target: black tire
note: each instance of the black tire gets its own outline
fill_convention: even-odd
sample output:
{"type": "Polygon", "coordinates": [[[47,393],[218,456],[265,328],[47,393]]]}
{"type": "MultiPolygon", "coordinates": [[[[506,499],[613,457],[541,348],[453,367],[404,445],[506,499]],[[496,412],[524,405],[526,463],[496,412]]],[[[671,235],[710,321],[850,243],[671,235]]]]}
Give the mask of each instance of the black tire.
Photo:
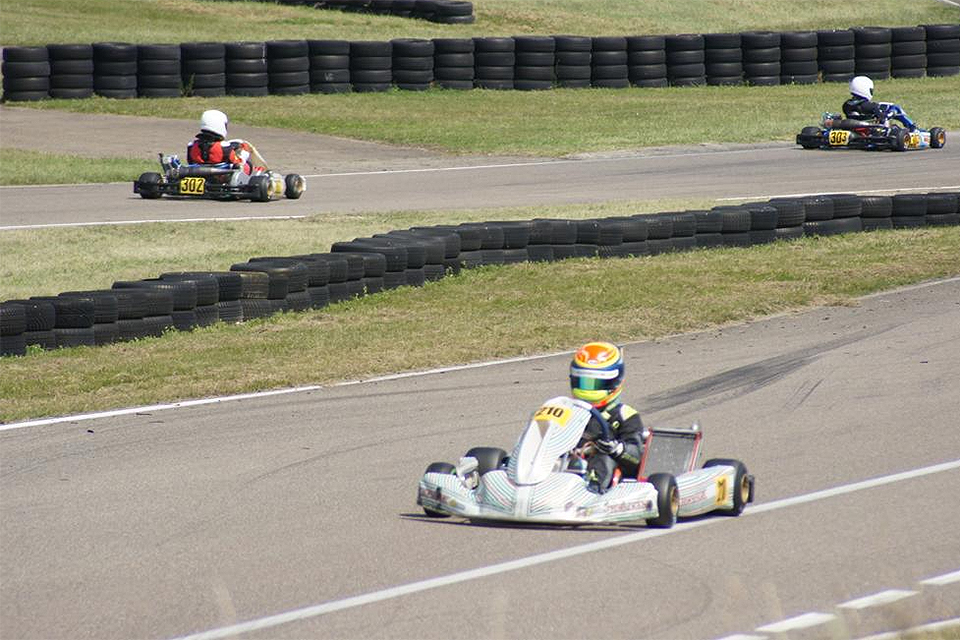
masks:
{"type": "Polygon", "coordinates": [[[161,178],[160,174],[153,172],[148,172],[141,174],[137,181],[138,191],[142,199],[158,199],[161,195],[159,186],[161,182],[161,178]]]}
{"type": "Polygon", "coordinates": [[[741,515],[747,503],[753,502],[753,481],[744,464],[738,460],[717,458],[708,460],[704,463],[703,468],[718,466],[731,466],[735,468],[735,476],[733,486],[729,489],[733,491],[733,508],[722,512],[727,515],[733,516],[737,516],[741,515]]]}
{"type": "Polygon", "coordinates": [[[298,174],[287,174],[284,179],[285,185],[285,190],[284,194],[287,199],[299,199],[302,195],[305,189],[305,180],[298,174]]]}
{"type": "Polygon", "coordinates": [[[894,128],[890,136],[890,140],[891,148],[895,151],[901,152],[906,151],[907,145],[907,138],[908,134],[905,129],[898,128],[894,128]]]}
{"type": "Polygon", "coordinates": [[[268,176],[261,175],[259,176],[254,176],[250,178],[249,184],[253,189],[251,200],[257,202],[269,202],[270,198],[270,181],[268,176]]]}
{"type": "Polygon", "coordinates": [[[480,446],[472,448],[466,452],[465,457],[473,457],[477,459],[478,463],[478,472],[481,476],[491,471],[501,468],[505,463],[508,456],[507,452],[501,448],[480,446]]]}
{"type": "Polygon", "coordinates": [[[820,143],[822,132],[820,128],[813,126],[802,128],[798,140],[799,143],[803,149],[817,149],[820,147],[820,143]]]}
{"type": "Polygon", "coordinates": [[[934,127],[930,129],[930,147],[937,149],[941,148],[945,145],[946,137],[946,133],[941,127],[934,127]]]}
{"type": "Polygon", "coordinates": [[[26,352],[27,343],[24,332],[19,334],[0,337],[0,356],[24,356],[26,352]]]}
{"type": "Polygon", "coordinates": [[[664,473],[655,473],[648,478],[648,482],[657,490],[658,517],[645,520],[648,527],[669,528],[676,524],[680,498],[676,479],[672,474],[664,473]]]}
{"type": "Polygon", "coordinates": [[[23,305],[11,302],[0,303],[0,335],[5,336],[13,336],[22,334],[27,328],[27,312],[23,305]]]}
{"type": "MultiPolygon", "coordinates": [[[[456,468],[454,465],[446,462],[434,462],[427,467],[424,473],[437,473],[453,475],[455,474],[456,468]]],[[[422,509],[426,515],[430,517],[443,518],[449,517],[449,514],[432,510],[425,507],[422,509]]]]}

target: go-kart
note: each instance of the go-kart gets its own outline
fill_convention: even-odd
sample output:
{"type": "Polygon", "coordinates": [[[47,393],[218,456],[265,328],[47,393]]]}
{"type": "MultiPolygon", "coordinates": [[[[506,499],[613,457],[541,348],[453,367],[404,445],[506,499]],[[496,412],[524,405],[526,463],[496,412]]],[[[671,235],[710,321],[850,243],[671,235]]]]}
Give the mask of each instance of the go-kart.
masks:
{"type": "Polygon", "coordinates": [[[803,128],[796,138],[796,142],[805,149],[851,148],[869,150],[878,150],[891,149],[895,151],[905,151],[909,149],[940,148],[944,146],[946,135],[944,129],[935,126],[929,130],[918,127],[907,115],[899,105],[888,103],[878,103],[884,113],[876,122],[849,119],[840,114],[824,112],[820,127],[812,126],[803,128]]]}
{"type": "MultiPolygon", "coordinates": [[[[157,199],[163,195],[193,198],[206,198],[232,200],[247,199],[258,202],[266,202],[279,199],[284,196],[289,199],[298,199],[306,189],[305,179],[297,174],[283,174],[267,169],[256,169],[248,173],[229,163],[211,164],[182,164],[178,156],[159,154],[162,173],[150,172],[144,173],[134,182],[133,191],[145,199],[157,199]]],[[[265,168],[266,164],[253,146],[248,144],[253,166],[265,168]]]]}
{"type": "Polygon", "coordinates": [[[696,469],[703,433],[696,425],[687,429],[659,428],[648,433],[637,478],[625,478],[615,473],[612,485],[602,493],[591,489],[587,479],[587,459],[597,451],[591,442],[580,443],[591,417],[598,417],[604,438],[610,438],[610,428],[599,412],[586,402],[566,397],[556,397],[545,402],[534,414],[510,454],[496,447],[473,447],[456,463],[436,462],[429,465],[419,483],[417,502],[429,517],[459,516],[472,521],[504,521],[521,523],[574,525],[645,522],[648,526],[671,527],[679,517],[695,516],[715,511],[738,516],[754,496],[754,479],[739,460],[713,459],[696,469]]]}

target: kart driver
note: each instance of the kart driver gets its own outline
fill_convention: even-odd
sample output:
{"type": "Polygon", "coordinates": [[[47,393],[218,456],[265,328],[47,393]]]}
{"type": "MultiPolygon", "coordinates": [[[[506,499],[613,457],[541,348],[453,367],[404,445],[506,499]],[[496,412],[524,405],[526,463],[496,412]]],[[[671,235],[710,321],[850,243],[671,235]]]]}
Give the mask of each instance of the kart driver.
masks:
{"type": "Polygon", "coordinates": [[[596,417],[592,417],[585,430],[581,446],[591,441],[597,450],[587,463],[588,489],[601,493],[610,487],[617,468],[626,477],[637,477],[646,433],[638,412],[620,400],[624,378],[624,362],[622,350],[613,344],[605,342],[591,342],[581,347],[575,354],[570,367],[570,379],[572,394],[575,398],[589,403],[599,411],[609,424],[611,431],[609,440],[603,438],[601,425],[596,417]]]}
{"type": "Polygon", "coordinates": [[[196,137],[187,147],[188,162],[192,164],[211,164],[230,163],[248,175],[255,172],[262,172],[266,170],[265,164],[252,146],[244,140],[225,140],[227,134],[228,116],[220,110],[207,110],[201,115],[199,132],[196,137]]]}
{"type": "Polygon", "coordinates": [[[849,88],[852,97],[845,102],[842,107],[845,118],[863,121],[878,120],[883,117],[883,108],[877,103],[872,101],[874,82],[868,76],[856,76],[850,81],[849,88]]]}

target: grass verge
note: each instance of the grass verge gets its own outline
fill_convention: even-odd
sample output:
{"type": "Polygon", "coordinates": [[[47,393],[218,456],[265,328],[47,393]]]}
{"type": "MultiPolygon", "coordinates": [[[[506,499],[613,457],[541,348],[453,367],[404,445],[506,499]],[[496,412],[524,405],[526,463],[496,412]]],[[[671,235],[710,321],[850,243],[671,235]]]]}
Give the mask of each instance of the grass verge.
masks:
{"type": "Polygon", "coordinates": [[[0,360],[0,420],[4,421],[310,383],[321,383],[407,370],[562,349],[596,337],[622,342],[696,330],[814,305],[848,304],[853,297],[899,285],[960,274],[960,228],[932,228],[907,231],[864,233],[739,249],[725,249],[622,260],[575,260],[552,264],[527,264],[475,270],[416,289],[405,288],[311,312],[290,314],[237,326],[220,325],[192,332],[99,348],[78,348],[0,360]]]}
{"type": "Polygon", "coordinates": [[[801,11],[792,0],[698,0],[696,11],[690,11],[688,0],[671,0],[649,3],[624,1],[606,2],[600,12],[594,0],[485,0],[475,3],[476,22],[471,25],[441,25],[415,19],[340,12],[251,1],[143,0],[17,0],[0,6],[0,42],[9,45],[110,41],[120,40],[139,43],[199,41],[211,40],[211,34],[243,34],[235,39],[256,40],[301,38],[382,39],[401,37],[463,37],[483,35],[574,33],[597,35],[679,33],[711,31],[832,29],[863,25],[904,25],[956,22],[957,9],[933,0],[873,0],[867,13],[856,3],[837,3],[832,0],[804,0],[801,11]]]}
{"type": "MultiPolygon", "coordinates": [[[[440,90],[417,92],[395,90],[380,94],[269,96],[254,101],[239,97],[117,100],[98,98],[83,100],[51,100],[27,105],[36,108],[78,112],[193,119],[206,108],[224,109],[234,122],[436,149],[451,153],[552,156],[676,144],[765,142],[792,140],[803,126],[817,123],[823,110],[838,111],[848,94],[845,83],[767,87],[707,87],[652,89],[593,89],[534,92],[473,90],[464,92],[440,90]]],[[[960,129],[960,111],[956,107],[956,96],[960,94],[960,76],[912,80],[894,79],[877,83],[877,99],[900,102],[920,126],[960,129]]]]}
{"type": "Polygon", "coordinates": [[[128,181],[143,171],[156,171],[157,163],[141,159],[116,157],[106,158],[90,158],[64,154],[52,154],[4,147],[0,147],[0,185],[72,184],[128,181]]]}

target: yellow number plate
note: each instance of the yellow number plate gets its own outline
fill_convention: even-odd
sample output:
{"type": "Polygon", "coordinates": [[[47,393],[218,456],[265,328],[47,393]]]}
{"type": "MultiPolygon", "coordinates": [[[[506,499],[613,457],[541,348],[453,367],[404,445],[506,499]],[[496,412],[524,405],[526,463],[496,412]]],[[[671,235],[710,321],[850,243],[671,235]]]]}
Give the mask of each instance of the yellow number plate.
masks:
{"type": "Polygon", "coordinates": [[[187,177],[185,178],[181,178],[179,184],[179,192],[184,195],[204,195],[205,179],[201,177],[187,177]]]}
{"type": "Polygon", "coordinates": [[[847,145],[849,137],[849,132],[845,130],[832,130],[829,135],[829,144],[833,146],[842,146],[847,145]]]}
{"type": "Polygon", "coordinates": [[[564,407],[556,406],[546,405],[539,408],[535,414],[534,419],[551,420],[562,426],[566,426],[571,414],[570,410],[564,407]]]}
{"type": "Polygon", "coordinates": [[[716,505],[723,505],[727,499],[727,479],[725,476],[717,479],[716,484],[716,505]]]}
{"type": "Polygon", "coordinates": [[[910,134],[908,141],[908,146],[916,148],[920,145],[920,134],[916,132],[910,134]]]}

